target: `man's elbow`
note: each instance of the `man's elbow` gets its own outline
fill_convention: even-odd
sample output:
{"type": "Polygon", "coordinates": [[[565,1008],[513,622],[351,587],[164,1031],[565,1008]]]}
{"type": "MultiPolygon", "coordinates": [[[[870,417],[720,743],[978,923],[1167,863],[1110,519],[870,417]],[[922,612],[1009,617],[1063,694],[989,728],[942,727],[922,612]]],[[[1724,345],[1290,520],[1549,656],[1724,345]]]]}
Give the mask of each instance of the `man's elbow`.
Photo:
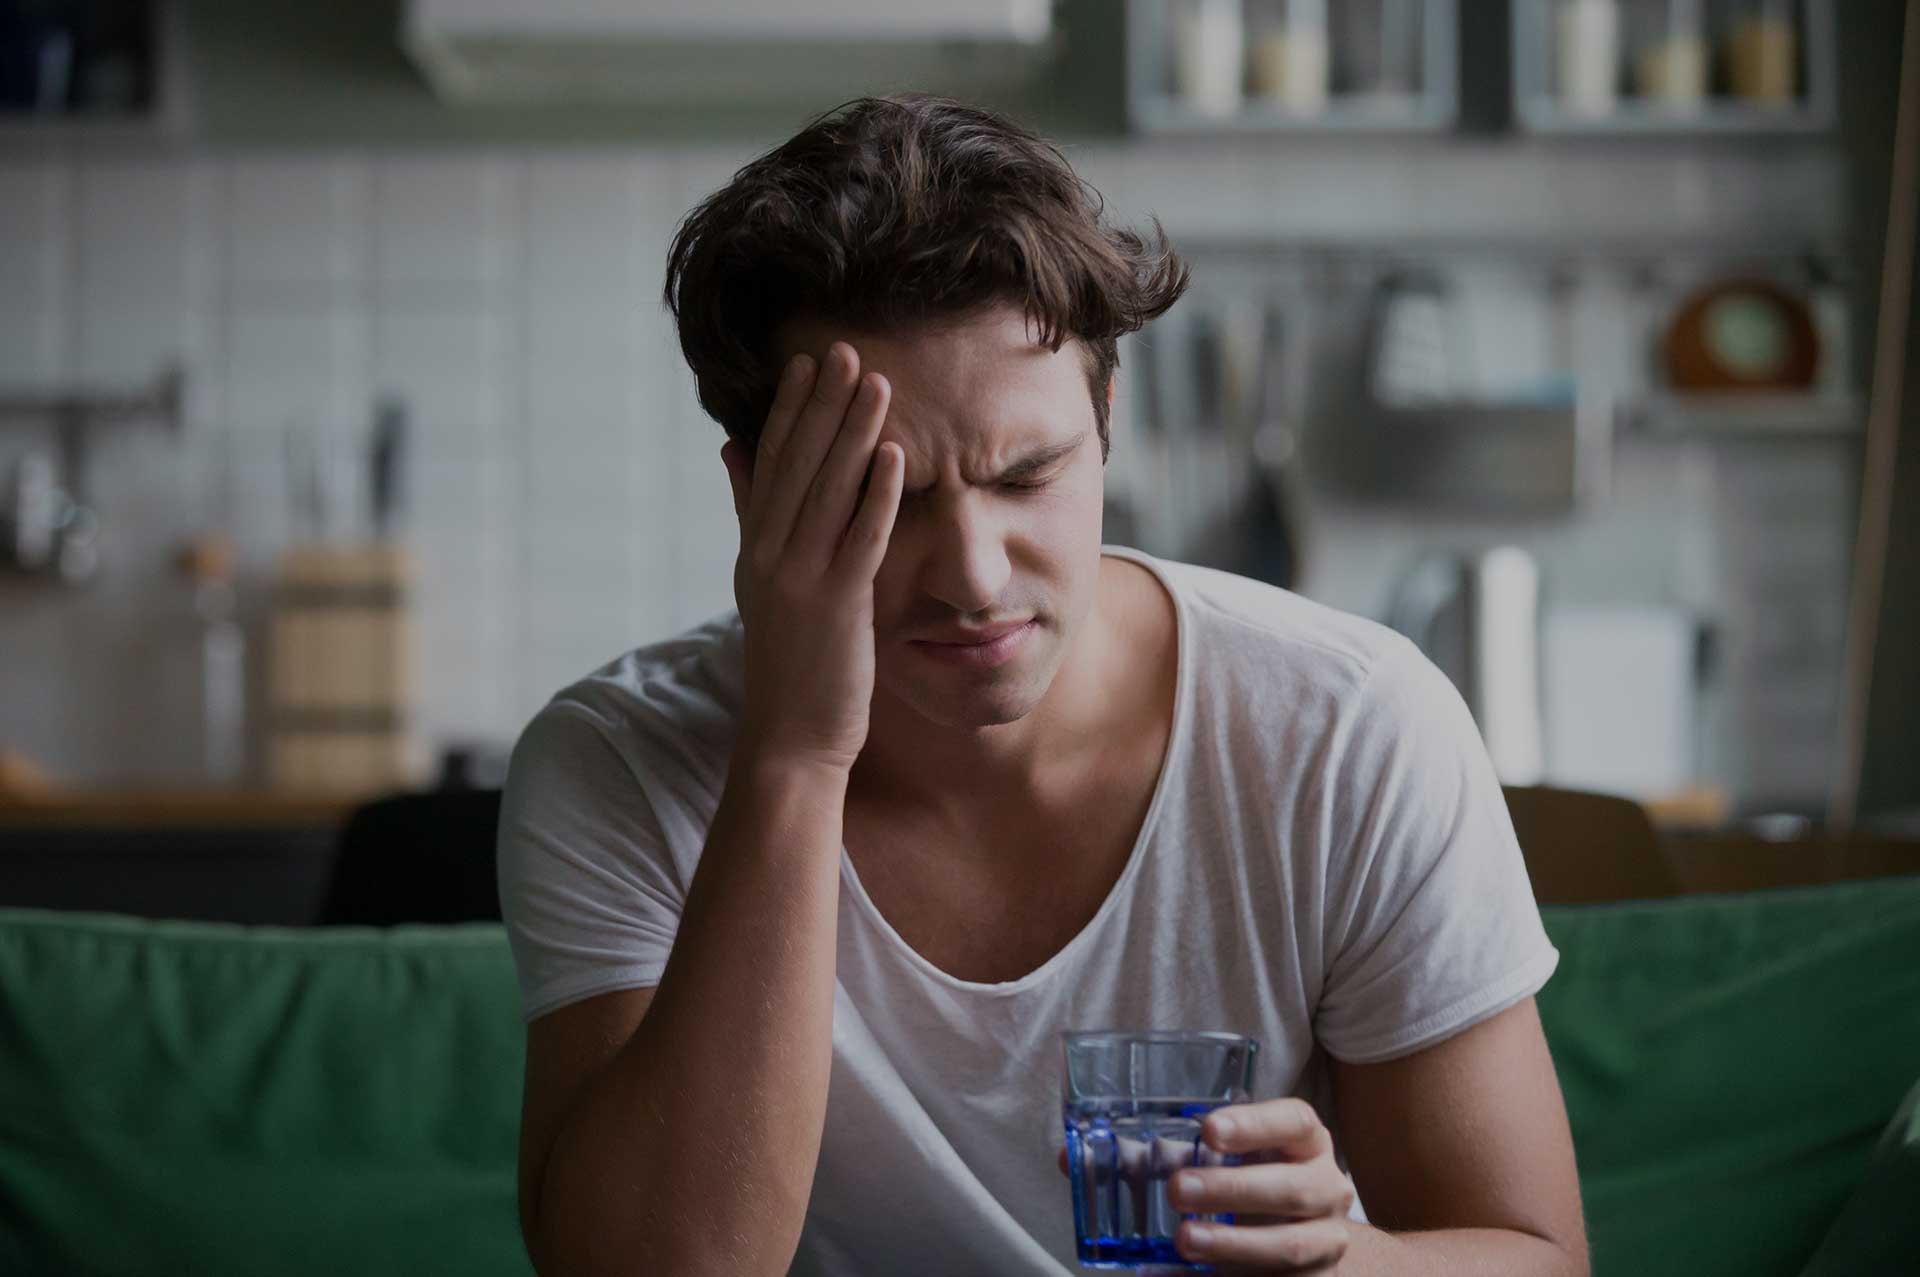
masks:
{"type": "Polygon", "coordinates": [[[1528,1236],[1534,1237],[1552,1247],[1561,1261],[1551,1270],[1559,1277],[1591,1277],[1589,1250],[1584,1235],[1577,1234],[1570,1238],[1561,1238],[1539,1233],[1527,1233],[1528,1236]]]}
{"type": "Polygon", "coordinates": [[[533,1198],[523,1188],[519,1203],[519,1219],[522,1242],[532,1269],[540,1277],[558,1277],[564,1270],[550,1258],[546,1245],[537,1207],[533,1198]]]}

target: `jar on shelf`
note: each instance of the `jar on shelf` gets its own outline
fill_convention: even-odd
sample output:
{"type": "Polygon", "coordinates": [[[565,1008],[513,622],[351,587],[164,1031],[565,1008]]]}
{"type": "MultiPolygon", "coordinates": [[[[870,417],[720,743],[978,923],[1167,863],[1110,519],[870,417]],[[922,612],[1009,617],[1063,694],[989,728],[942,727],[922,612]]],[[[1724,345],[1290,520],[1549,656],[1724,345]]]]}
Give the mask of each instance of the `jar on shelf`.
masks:
{"type": "Polygon", "coordinates": [[[1327,0],[1251,0],[1248,12],[1249,36],[1249,82],[1254,96],[1294,114],[1315,115],[1325,111],[1329,97],[1331,64],[1327,0]]]}
{"type": "Polygon", "coordinates": [[[1798,96],[1799,31],[1794,0],[1739,0],[1734,4],[1727,35],[1726,56],[1728,87],[1734,97],[1748,103],[1777,106],[1792,105],[1798,96]]]}
{"type": "Polygon", "coordinates": [[[1343,0],[1330,11],[1334,65],[1331,78],[1341,96],[1400,102],[1420,95],[1424,88],[1422,57],[1425,38],[1423,0],[1343,0]]]}
{"type": "Polygon", "coordinates": [[[1561,0],[1555,14],[1555,48],[1559,106],[1570,115],[1592,118],[1611,116],[1616,109],[1620,59],[1620,8],[1617,0],[1561,0]]]}
{"type": "Polygon", "coordinates": [[[1207,116],[1231,117],[1242,108],[1245,58],[1245,31],[1241,0],[1177,0],[1169,6],[1172,88],[1175,97],[1189,109],[1207,116]]]}
{"type": "Polygon", "coordinates": [[[1633,33],[1633,86],[1638,97],[1651,107],[1676,111],[1694,111],[1702,108],[1707,94],[1710,60],[1702,0],[1640,0],[1631,13],[1633,33]]]}

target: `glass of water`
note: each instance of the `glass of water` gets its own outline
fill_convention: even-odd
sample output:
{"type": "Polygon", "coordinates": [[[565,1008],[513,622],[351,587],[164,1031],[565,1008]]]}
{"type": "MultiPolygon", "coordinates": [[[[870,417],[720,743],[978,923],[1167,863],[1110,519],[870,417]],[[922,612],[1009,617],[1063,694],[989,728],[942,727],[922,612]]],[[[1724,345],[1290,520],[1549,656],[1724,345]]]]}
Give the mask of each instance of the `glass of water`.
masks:
{"type": "MultiPolygon", "coordinates": [[[[1156,1031],[1099,1031],[1062,1034],[1063,1115],[1078,1255],[1083,1265],[1101,1268],[1136,1268],[1149,1265],[1205,1268],[1182,1260],[1172,1238],[1183,1216],[1168,1204],[1166,1192],[1169,1177],[1186,1166],[1237,1165],[1239,1158],[1214,1152],[1201,1143],[1201,1122],[1212,1109],[1250,1099],[1258,1043],[1245,1036],[1222,1032],[1156,1031]]],[[[1231,1224],[1232,1215],[1192,1217],[1231,1224]]]]}

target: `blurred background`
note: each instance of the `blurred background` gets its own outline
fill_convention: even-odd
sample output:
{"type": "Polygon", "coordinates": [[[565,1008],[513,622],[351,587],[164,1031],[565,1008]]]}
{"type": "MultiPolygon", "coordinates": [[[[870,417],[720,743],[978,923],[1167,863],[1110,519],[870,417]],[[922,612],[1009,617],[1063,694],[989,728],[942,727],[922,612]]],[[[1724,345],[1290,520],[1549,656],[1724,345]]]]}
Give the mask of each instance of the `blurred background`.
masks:
{"type": "Polygon", "coordinates": [[[397,790],[494,787],[518,730],[554,690],[628,649],[729,608],[736,537],[714,424],[700,412],[659,295],[667,240],[690,207],[816,111],[865,92],[928,89],[1002,108],[1056,140],[1122,223],[1157,217],[1195,268],[1192,294],[1124,348],[1109,484],[1107,539],[1264,578],[1408,632],[1460,683],[1505,782],[1626,796],[1663,829],[1793,840],[1860,828],[1893,839],[1920,827],[1919,393],[1912,383],[1912,165],[1894,166],[1903,10],[1900,0],[995,0],[991,3],[605,0],[4,0],[0,36],[0,818],[22,865],[75,828],[322,848],[359,803],[397,790]]]}

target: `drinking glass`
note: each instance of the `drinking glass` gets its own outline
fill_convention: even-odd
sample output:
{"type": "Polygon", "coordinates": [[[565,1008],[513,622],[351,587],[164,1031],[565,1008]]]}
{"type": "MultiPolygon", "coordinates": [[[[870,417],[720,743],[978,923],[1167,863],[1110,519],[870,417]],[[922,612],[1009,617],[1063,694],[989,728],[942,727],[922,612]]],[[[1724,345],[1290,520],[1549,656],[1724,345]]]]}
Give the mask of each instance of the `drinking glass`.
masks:
{"type": "MultiPolygon", "coordinates": [[[[1201,1142],[1201,1123],[1208,1111],[1250,1098],[1258,1042],[1227,1032],[1155,1031],[1099,1031],[1062,1034],[1063,1117],[1078,1255],[1083,1265],[1100,1268],[1136,1268],[1147,1265],[1205,1269],[1180,1258],[1172,1240],[1182,1215],[1167,1203],[1168,1178],[1183,1167],[1235,1165],[1240,1159],[1211,1150],[1201,1142]]],[[[1231,1224],[1232,1215],[1190,1217],[1231,1224]]]]}

